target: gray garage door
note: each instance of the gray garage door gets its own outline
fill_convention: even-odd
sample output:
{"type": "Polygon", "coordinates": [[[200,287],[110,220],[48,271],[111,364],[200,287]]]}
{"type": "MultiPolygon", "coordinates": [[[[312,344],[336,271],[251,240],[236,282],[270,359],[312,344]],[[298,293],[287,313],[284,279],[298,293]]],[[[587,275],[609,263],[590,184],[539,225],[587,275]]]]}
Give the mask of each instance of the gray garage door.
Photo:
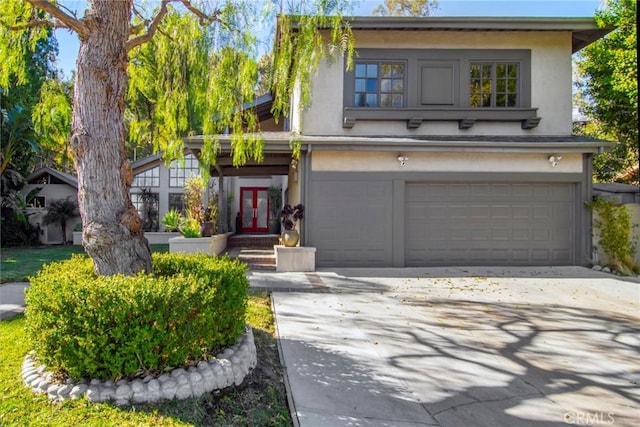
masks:
{"type": "Polygon", "coordinates": [[[315,181],[311,185],[310,197],[313,208],[313,214],[309,226],[309,245],[316,247],[316,265],[321,266],[390,266],[392,254],[391,240],[392,224],[392,183],[388,181],[315,181]]]}
{"type": "Polygon", "coordinates": [[[574,245],[573,221],[575,205],[574,184],[535,183],[407,183],[405,198],[405,261],[407,266],[452,265],[556,265],[571,264],[574,245]]]}

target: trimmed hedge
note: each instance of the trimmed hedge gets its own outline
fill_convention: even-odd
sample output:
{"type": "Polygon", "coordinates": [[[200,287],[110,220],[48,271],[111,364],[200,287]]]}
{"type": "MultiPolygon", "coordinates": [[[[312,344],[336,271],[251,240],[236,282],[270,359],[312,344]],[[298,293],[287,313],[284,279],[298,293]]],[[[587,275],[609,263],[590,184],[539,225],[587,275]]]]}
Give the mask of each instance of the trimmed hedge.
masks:
{"type": "Polygon", "coordinates": [[[111,380],[142,374],[163,372],[203,358],[233,344],[244,332],[248,282],[246,275],[246,265],[226,257],[212,257],[202,254],[163,254],[153,253],[154,275],[117,276],[96,276],[90,259],[77,255],[67,261],[50,264],[30,279],[31,286],[26,293],[27,336],[37,358],[50,371],[65,374],[74,379],[92,378],[111,380]]]}

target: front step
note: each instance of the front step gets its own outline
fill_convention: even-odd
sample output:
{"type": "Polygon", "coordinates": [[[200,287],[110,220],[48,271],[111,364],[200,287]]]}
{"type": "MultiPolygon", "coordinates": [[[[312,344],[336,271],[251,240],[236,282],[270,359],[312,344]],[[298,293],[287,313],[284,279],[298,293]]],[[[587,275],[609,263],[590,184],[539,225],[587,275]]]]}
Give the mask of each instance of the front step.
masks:
{"type": "Polygon", "coordinates": [[[236,258],[247,264],[250,271],[276,271],[276,263],[275,254],[273,249],[251,248],[242,248],[236,258]]]}
{"type": "Polygon", "coordinates": [[[258,234],[252,235],[237,234],[230,236],[227,242],[227,248],[273,248],[273,246],[279,244],[280,236],[273,234],[258,234]]]}

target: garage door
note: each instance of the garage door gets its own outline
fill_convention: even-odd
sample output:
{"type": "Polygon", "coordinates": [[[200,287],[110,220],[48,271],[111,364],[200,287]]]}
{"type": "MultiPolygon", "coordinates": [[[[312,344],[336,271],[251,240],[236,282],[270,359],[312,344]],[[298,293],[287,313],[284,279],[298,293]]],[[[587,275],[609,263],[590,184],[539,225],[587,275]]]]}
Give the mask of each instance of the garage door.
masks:
{"type": "Polygon", "coordinates": [[[321,266],[391,266],[392,249],[391,245],[392,221],[392,183],[388,181],[348,181],[326,180],[324,181],[314,181],[311,185],[312,216],[309,220],[308,245],[316,247],[316,265],[321,266]]]}
{"type": "Polygon", "coordinates": [[[570,184],[554,183],[407,183],[405,197],[405,262],[407,266],[451,265],[564,265],[573,263],[574,186],[570,184]]]}

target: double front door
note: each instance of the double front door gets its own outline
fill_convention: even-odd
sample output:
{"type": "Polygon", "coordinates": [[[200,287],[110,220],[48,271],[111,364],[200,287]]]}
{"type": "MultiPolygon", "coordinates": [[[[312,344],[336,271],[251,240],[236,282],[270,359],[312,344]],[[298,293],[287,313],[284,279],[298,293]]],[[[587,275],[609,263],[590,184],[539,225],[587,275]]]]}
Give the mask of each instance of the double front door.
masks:
{"type": "Polygon", "coordinates": [[[241,189],[241,200],[240,213],[242,220],[242,232],[268,232],[268,215],[269,211],[268,200],[268,188],[254,188],[246,187],[241,189]]]}

